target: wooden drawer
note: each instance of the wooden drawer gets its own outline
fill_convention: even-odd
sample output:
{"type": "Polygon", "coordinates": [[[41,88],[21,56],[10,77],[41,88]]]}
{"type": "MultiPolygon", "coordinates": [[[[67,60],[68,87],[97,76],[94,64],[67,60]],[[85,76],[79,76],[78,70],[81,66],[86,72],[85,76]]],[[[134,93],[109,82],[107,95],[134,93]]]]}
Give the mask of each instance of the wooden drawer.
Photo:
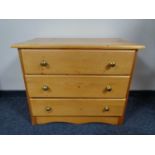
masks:
{"type": "Polygon", "coordinates": [[[125,99],[112,100],[104,99],[30,99],[30,103],[33,117],[34,116],[120,116],[123,114],[125,103],[125,99]]]}
{"type": "Polygon", "coordinates": [[[119,75],[121,74],[128,75],[131,73],[132,65],[134,61],[135,51],[133,50],[68,50],[36,49],[22,49],[21,51],[22,55],[22,59],[24,68],[26,74],[103,74],[107,75],[110,74],[119,75]]]}
{"type": "Polygon", "coordinates": [[[97,97],[104,98],[125,98],[126,96],[129,80],[129,76],[75,76],[71,76],[45,75],[27,75],[26,78],[27,85],[28,91],[30,97],[84,97],[93,98],[97,97]]]}

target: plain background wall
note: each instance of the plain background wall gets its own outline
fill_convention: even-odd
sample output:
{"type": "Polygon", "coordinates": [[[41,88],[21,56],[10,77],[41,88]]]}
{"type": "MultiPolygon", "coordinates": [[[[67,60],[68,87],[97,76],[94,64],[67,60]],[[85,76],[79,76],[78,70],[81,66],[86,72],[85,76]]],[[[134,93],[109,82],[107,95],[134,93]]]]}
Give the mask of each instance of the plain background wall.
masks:
{"type": "Polygon", "coordinates": [[[21,90],[25,89],[20,66],[18,54],[16,49],[9,48],[14,43],[19,42],[31,39],[37,37],[88,37],[106,37],[122,38],[133,42],[137,42],[145,45],[146,46],[145,50],[141,50],[138,55],[136,66],[133,77],[131,89],[138,90],[155,90],[155,20],[0,20],[0,90],[21,90]]]}

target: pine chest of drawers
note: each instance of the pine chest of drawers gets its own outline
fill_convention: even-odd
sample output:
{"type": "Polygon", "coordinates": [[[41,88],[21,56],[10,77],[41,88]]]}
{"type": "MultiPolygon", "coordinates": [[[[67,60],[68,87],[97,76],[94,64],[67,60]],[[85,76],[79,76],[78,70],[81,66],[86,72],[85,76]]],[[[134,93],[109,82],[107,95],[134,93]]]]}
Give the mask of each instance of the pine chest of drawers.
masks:
{"type": "Polygon", "coordinates": [[[53,122],[87,123],[90,122],[102,122],[112,124],[121,124],[123,121],[125,113],[125,109],[127,104],[128,93],[134,66],[136,54],[138,50],[144,48],[144,46],[127,42],[120,39],[110,39],[96,38],[92,39],[80,38],[38,38],[26,42],[15,44],[11,47],[18,48],[27,94],[29,109],[31,116],[32,124],[39,124],[53,122]]]}

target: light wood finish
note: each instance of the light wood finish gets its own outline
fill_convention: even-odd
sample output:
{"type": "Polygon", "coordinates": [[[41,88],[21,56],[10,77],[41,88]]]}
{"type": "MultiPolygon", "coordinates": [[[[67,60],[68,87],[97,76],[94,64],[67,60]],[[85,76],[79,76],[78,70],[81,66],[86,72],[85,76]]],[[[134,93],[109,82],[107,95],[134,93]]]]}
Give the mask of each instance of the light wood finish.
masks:
{"type": "Polygon", "coordinates": [[[136,50],[137,49],[142,49],[145,47],[142,45],[133,43],[123,40],[119,38],[35,38],[37,39],[30,40],[25,42],[19,43],[12,45],[13,48],[21,48],[26,49],[24,48],[33,49],[31,48],[35,49],[39,48],[44,49],[50,48],[51,49],[116,49],[128,49],[126,50],[132,49],[136,50]]]}
{"type": "Polygon", "coordinates": [[[125,103],[123,115],[120,117],[119,118],[118,124],[122,124],[124,122],[125,116],[125,111],[128,103],[129,91],[132,78],[132,77],[134,71],[136,60],[137,52],[139,51],[135,51],[134,56],[135,54],[134,58],[132,68],[130,75],[131,75],[129,81],[127,91],[126,98],[126,102],[125,103]]]}
{"type": "Polygon", "coordinates": [[[26,75],[26,79],[28,90],[30,97],[81,97],[86,97],[93,98],[91,97],[109,98],[125,98],[126,96],[128,86],[129,78],[128,76],[66,76],[60,75],[62,76],[54,75],[49,75],[45,76],[37,75],[26,75]],[[48,90],[43,90],[43,86],[48,86],[48,90]],[[108,91],[107,88],[109,86],[113,89],[110,91],[108,91]]]}
{"type": "Polygon", "coordinates": [[[53,122],[65,122],[77,124],[86,123],[106,123],[116,125],[118,124],[119,117],[107,117],[101,116],[91,117],[87,116],[77,117],[79,116],[73,117],[75,116],[69,117],[61,116],[59,117],[55,116],[57,117],[53,116],[50,116],[46,117],[36,117],[36,124],[43,124],[53,122]]]}
{"type": "Polygon", "coordinates": [[[22,70],[22,73],[23,77],[26,90],[27,101],[28,103],[28,107],[31,119],[32,124],[36,124],[36,120],[34,116],[32,116],[32,111],[30,105],[30,97],[27,90],[27,85],[25,77],[25,72],[24,68],[23,59],[21,54],[21,50],[19,48],[18,50],[19,56],[22,70]]]}
{"type": "Polygon", "coordinates": [[[30,100],[32,112],[33,117],[34,116],[120,116],[123,114],[125,103],[125,99],[110,100],[102,99],[32,99],[30,100]]]}
{"type": "Polygon", "coordinates": [[[142,45],[132,43],[116,38],[112,39],[100,38],[94,38],[90,39],[86,38],[36,38],[38,39],[31,40],[27,42],[15,44],[12,47],[18,48],[21,62],[28,101],[32,124],[40,124],[52,122],[84,123],[98,122],[102,123],[119,124],[123,124],[125,113],[130,85],[134,67],[136,54],[138,50],[145,47],[142,45]]]}
{"type": "Polygon", "coordinates": [[[128,51],[122,50],[61,50],[43,49],[45,50],[37,49],[22,49],[22,54],[24,66],[24,71],[25,69],[26,74],[86,74],[117,75],[129,75],[131,71],[134,58],[134,55],[135,51],[133,50],[126,50],[128,51]],[[44,66],[41,65],[42,61],[44,61],[48,64],[44,66]],[[115,63],[113,67],[111,63],[115,63]],[[36,55],[37,52],[37,57],[36,55]]]}

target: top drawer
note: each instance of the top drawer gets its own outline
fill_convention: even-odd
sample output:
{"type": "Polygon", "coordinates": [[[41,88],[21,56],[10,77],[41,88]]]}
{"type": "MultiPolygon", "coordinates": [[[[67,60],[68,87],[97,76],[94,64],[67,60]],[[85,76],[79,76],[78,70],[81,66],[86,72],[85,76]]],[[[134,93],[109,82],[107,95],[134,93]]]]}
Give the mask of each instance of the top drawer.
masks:
{"type": "Polygon", "coordinates": [[[134,60],[135,52],[134,50],[65,50],[43,49],[22,49],[21,52],[23,64],[25,72],[25,74],[79,74],[85,74],[118,75],[123,74],[128,76],[131,72],[132,66],[134,60]]]}

